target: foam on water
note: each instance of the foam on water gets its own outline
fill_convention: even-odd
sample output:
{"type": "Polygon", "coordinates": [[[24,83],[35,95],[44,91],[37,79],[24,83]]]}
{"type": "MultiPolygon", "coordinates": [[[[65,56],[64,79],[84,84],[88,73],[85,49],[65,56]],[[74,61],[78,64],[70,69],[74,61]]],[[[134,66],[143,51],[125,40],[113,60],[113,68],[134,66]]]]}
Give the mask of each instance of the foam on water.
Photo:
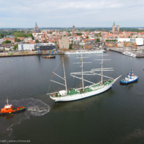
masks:
{"type": "MultiPolygon", "coordinates": [[[[23,106],[27,108],[28,109],[24,112],[19,113],[15,114],[13,114],[5,116],[1,116],[0,119],[1,122],[0,127],[0,135],[3,135],[3,138],[6,138],[11,135],[13,131],[12,127],[15,125],[16,125],[20,124],[23,120],[28,119],[30,119],[31,116],[42,116],[46,114],[50,111],[50,106],[38,99],[28,98],[27,99],[17,100],[10,100],[9,103],[13,105],[13,107],[23,106]]],[[[2,101],[4,102],[1,101],[0,104],[0,108],[3,108],[6,103],[6,102],[2,101]]]]}

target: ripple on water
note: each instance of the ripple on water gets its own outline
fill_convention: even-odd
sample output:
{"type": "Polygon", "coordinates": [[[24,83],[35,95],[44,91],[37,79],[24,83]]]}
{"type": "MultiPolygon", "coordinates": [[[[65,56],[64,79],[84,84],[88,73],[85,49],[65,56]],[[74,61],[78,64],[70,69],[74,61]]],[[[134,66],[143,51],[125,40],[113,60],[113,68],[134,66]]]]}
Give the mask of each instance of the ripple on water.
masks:
{"type": "MultiPolygon", "coordinates": [[[[0,136],[1,134],[3,138],[7,138],[11,135],[13,131],[12,127],[15,125],[16,125],[20,124],[23,120],[28,119],[30,119],[31,116],[42,116],[46,114],[50,111],[50,106],[38,99],[30,98],[25,98],[27,99],[17,100],[12,100],[8,102],[11,104],[13,104],[14,107],[23,106],[27,108],[28,109],[24,112],[19,113],[17,114],[13,114],[5,116],[1,116],[0,119],[1,122],[0,127],[0,136]]],[[[2,108],[7,103],[3,101],[0,102],[0,107],[2,108]]]]}

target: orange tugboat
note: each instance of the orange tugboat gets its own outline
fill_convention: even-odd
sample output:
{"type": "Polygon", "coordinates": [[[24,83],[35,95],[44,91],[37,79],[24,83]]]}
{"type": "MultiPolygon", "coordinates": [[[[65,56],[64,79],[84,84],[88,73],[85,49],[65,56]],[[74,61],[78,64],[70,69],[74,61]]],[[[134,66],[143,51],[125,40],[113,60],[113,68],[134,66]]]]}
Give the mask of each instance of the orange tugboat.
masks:
{"type": "Polygon", "coordinates": [[[24,107],[17,107],[15,108],[11,105],[13,104],[8,104],[8,98],[7,101],[7,105],[4,106],[4,108],[0,109],[0,115],[7,115],[21,112],[26,110],[26,108],[24,107]]]}

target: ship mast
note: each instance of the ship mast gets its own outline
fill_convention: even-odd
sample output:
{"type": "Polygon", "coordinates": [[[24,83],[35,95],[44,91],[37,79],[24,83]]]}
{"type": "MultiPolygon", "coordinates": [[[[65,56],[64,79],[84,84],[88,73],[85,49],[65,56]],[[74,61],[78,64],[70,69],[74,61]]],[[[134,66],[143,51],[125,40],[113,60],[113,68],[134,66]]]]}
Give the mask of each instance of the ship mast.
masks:
{"type": "Polygon", "coordinates": [[[102,52],[102,56],[101,67],[101,86],[103,83],[103,54],[102,52]]]}
{"type": "Polygon", "coordinates": [[[81,66],[81,72],[77,72],[71,73],[71,76],[75,77],[73,78],[81,79],[82,83],[82,87],[83,93],[85,88],[84,85],[84,81],[92,83],[94,83],[84,79],[83,65],[83,64],[88,63],[92,63],[90,62],[83,62],[83,58],[89,58],[87,57],[82,57],[82,55],[81,53],[81,57],[76,57],[76,59],[79,59],[80,58],[81,62],[73,63],[76,64],[81,64],[80,68],[81,66]],[[79,74],[82,76],[80,77],[74,76],[73,74],[79,74]]]}
{"type": "Polygon", "coordinates": [[[66,77],[65,70],[64,59],[62,58],[63,62],[63,66],[64,78],[65,84],[66,94],[67,92],[67,86],[66,77]]]}
{"type": "MultiPolygon", "coordinates": [[[[64,77],[62,77],[54,72],[52,72],[52,76],[54,74],[55,75],[63,80],[64,80],[64,84],[56,81],[52,80],[51,81],[60,85],[66,86],[65,87],[66,93],[67,95],[67,88],[66,75],[65,70],[64,59],[62,57],[63,67],[64,77]]],[[[47,93],[47,95],[49,94],[53,94],[51,93],[47,93]]]]}
{"type": "Polygon", "coordinates": [[[81,69],[82,81],[82,86],[84,92],[84,85],[83,72],[83,58],[81,53],[81,69]]]}

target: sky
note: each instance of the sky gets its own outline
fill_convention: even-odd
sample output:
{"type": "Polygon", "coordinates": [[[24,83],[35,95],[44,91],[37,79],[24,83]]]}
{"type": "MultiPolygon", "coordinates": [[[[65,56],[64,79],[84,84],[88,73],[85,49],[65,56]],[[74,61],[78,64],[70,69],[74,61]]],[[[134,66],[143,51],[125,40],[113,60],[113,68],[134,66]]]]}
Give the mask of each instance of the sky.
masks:
{"type": "Polygon", "coordinates": [[[120,25],[120,27],[144,27],[144,20],[143,16],[144,10],[144,0],[0,0],[0,28],[34,28],[36,21],[39,27],[71,27],[74,25],[77,27],[111,27],[115,19],[116,25],[120,25]]]}

